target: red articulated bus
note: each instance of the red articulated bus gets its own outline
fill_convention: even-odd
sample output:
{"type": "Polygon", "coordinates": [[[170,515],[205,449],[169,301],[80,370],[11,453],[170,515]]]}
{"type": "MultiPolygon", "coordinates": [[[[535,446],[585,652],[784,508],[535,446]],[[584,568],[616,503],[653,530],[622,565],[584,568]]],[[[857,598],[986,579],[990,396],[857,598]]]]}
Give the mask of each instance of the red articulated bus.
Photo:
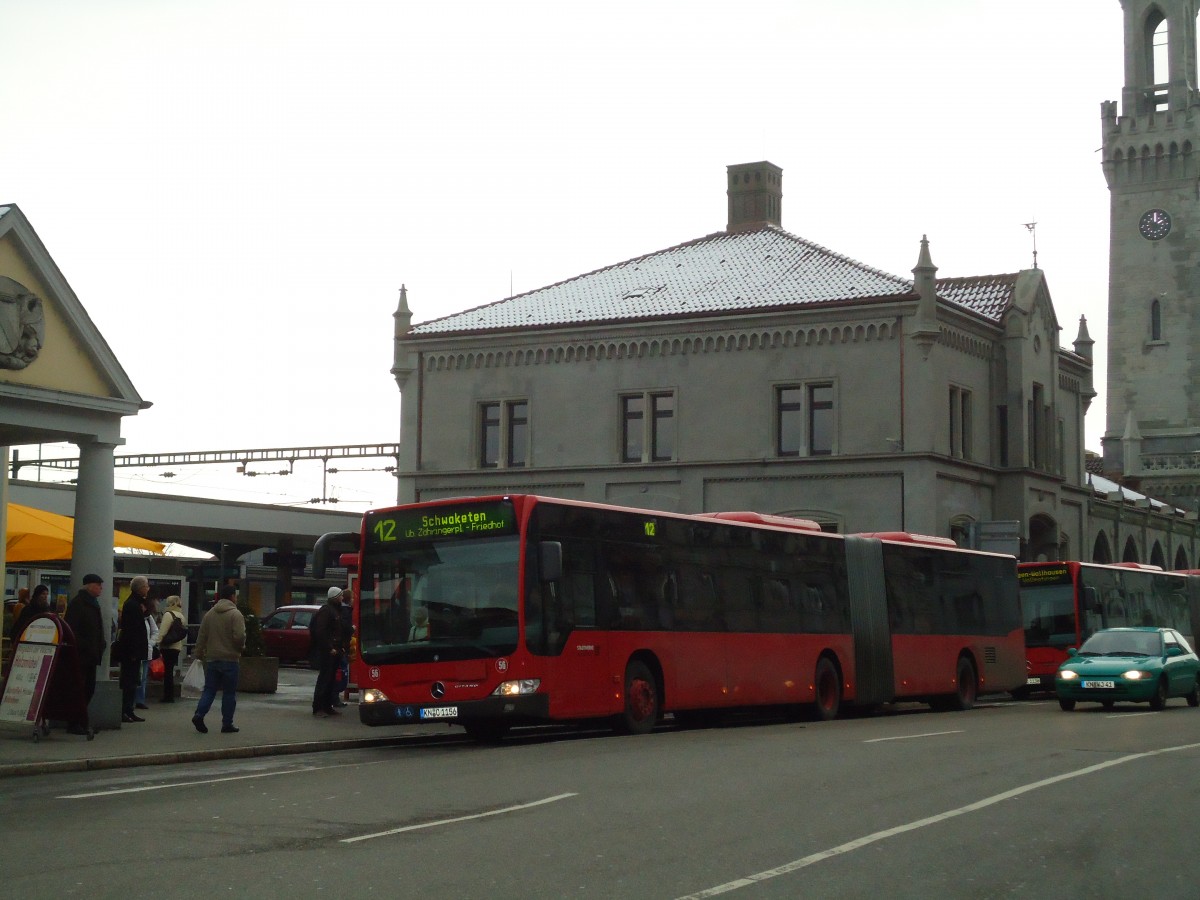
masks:
{"type": "Polygon", "coordinates": [[[1078,647],[1098,629],[1132,626],[1170,627],[1180,632],[1192,645],[1200,627],[1200,577],[1180,572],[1166,572],[1159,567],[1135,563],[1099,564],[1070,561],[1018,563],[1028,665],[1027,685],[1013,693],[1016,697],[1035,691],[1055,691],[1054,675],[1068,656],[1067,648],[1078,647]]]}
{"type": "Polygon", "coordinates": [[[314,553],[314,570],[342,543],[359,548],[345,561],[358,567],[356,604],[358,640],[352,675],[362,691],[359,718],[368,725],[455,723],[479,739],[497,739],[511,726],[606,718],[628,733],[647,733],[666,711],[686,723],[724,709],[812,704],[821,718],[835,718],[843,702],[866,705],[902,699],[921,700],[940,708],[969,709],[979,691],[1010,691],[1025,683],[1024,646],[1014,558],[957,549],[949,540],[892,533],[844,536],[823,533],[815,522],[746,513],[683,515],[524,495],[438,501],[368,512],[360,535],[325,535],[314,553]]]}

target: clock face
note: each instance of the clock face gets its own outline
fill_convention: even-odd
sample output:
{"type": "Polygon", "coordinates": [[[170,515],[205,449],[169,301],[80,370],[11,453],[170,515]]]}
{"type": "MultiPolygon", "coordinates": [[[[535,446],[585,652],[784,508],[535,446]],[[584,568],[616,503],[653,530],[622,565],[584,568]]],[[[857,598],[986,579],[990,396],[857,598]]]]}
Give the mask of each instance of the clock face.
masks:
{"type": "Polygon", "coordinates": [[[1168,213],[1160,209],[1152,209],[1142,215],[1139,224],[1139,231],[1144,238],[1155,241],[1165,238],[1171,230],[1172,220],[1168,213]]]}

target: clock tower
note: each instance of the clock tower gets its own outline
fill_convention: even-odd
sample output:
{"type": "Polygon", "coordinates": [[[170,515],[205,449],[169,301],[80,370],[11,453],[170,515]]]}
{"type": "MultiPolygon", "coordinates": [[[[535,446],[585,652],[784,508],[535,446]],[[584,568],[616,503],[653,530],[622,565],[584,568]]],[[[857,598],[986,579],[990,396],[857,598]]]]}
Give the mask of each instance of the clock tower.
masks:
{"type": "Polygon", "coordinates": [[[1110,259],[1107,346],[1107,413],[1103,449],[1105,472],[1136,482],[1142,491],[1182,507],[1195,509],[1200,478],[1200,93],[1197,81],[1197,0],[1120,0],[1124,17],[1124,80],[1119,113],[1116,101],[1102,103],[1103,169],[1110,192],[1110,259]]]}

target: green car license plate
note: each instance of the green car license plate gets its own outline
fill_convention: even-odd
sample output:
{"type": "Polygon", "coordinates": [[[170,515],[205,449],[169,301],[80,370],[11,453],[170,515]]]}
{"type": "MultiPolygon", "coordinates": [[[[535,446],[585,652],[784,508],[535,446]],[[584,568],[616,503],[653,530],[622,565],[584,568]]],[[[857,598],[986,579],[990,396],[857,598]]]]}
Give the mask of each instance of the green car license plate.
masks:
{"type": "Polygon", "coordinates": [[[1115,682],[1110,680],[1086,680],[1082,682],[1082,687],[1086,689],[1115,689],[1115,682]]]}

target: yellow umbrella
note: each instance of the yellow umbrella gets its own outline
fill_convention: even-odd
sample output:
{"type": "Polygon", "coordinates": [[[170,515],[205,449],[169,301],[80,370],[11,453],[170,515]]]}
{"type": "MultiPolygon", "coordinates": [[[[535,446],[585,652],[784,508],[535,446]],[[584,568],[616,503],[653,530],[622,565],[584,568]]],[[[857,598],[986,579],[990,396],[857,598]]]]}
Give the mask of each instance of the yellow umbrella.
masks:
{"type": "MultiPolygon", "coordinates": [[[[6,559],[8,563],[70,559],[73,553],[73,536],[74,520],[68,517],[10,502],[7,509],[6,559]]],[[[114,531],[114,547],[143,549],[162,554],[165,548],[163,544],[120,531],[114,531]]]]}

